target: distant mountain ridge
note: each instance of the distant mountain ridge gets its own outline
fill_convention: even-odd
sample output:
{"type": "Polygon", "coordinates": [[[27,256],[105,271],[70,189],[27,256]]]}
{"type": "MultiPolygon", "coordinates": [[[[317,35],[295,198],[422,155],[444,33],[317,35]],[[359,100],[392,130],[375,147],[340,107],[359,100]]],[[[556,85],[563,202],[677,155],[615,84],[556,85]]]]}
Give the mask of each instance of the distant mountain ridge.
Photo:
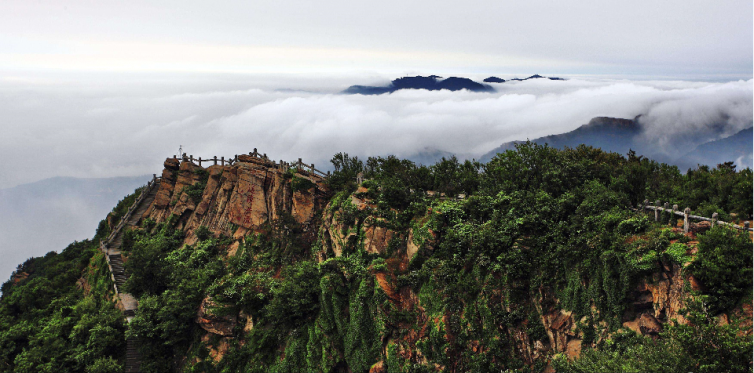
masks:
{"type": "MultiPolygon", "coordinates": [[[[548,77],[542,76],[538,74],[533,75],[526,78],[514,78],[509,81],[523,81],[533,79],[545,79],[561,81],[566,80],[559,77],[548,77]]],[[[503,83],[507,81],[503,79],[495,76],[490,76],[482,81],[489,83],[503,83]]]]}
{"type": "Polygon", "coordinates": [[[693,150],[675,160],[674,164],[678,165],[681,170],[685,170],[696,167],[699,164],[704,164],[712,166],[733,160],[740,168],[745,167],[754,168],[754,158],[753,160],[754,146],[753,140],[754,134],[754,128],[750,127],[728,137],[721,139],[712,141],[699,145],[693,150]]]}
{"type": "MultiPolygon", "coordinates": [[[[340,92],[346,94],[377,95],[393,92],[404,89],[421,89],[433,91],[438,90],[447,90],[451,91],[468,90],[474,92],[495,92],[494,88],[487,84],[480,83],[468,78],[456,77],[449,77],[445,79],[436,75],[424,76],[404,77],[392,80],[390,84],[386,86],[375,86],[353,85],[340,92]]],[[[558,77],[547,77],[535,74],[526,78],[514,78],[509,81],[523,81],[533,79],[566,80],[558,77]]],[[[507,80],[492,76],[484,79],[483,83],[503,83],[507,80]]]]}
{"type": "Polygon", "coordinates": [[[147,183],[151,175],[132,177],[90,178],[56,177],[0,190],[0,246],[0,278],[6,279],[18,263],[32,256],[39,256],[51,251],[60,251],[74,240],[81,240],[92,237],[99,222],[123,196],[131,193],[137,188],[147,183]]]}
{"type": "Polygon", "coordinates": [[[452,91],[467,90],[475,92],[494,92],[494,89],[488,85],[479,83],[467,78],[451,77],[443,80],[440,76],[433,75],[427,76],[404,77],[393,80],[388,86],[370,86],[354,85],[346,89],[341,93],[350,94],[375,95],[393,92],[404,89],[423,89],[432,91],[437,90],[448,90],[452,91]]]}
{"type": "MultiPolygon", "coordinates": [[[[734,160],[741,168],[748,167],[754,167],[752,163],[752,128],[745,129],[731,136],[711,141],[700,141],[693,151],[680,155],[667,154],[655,144],[648,142],[644,135],[644,129],[638,117],[631,119],[604,117],[595,117],[586,124],[570,132],[551,135],[530,140],[535,143],[542,145],[547,144],[552,147],[560,149],[567,147],[573,148],[581,144],[592,146],[607,151],[625,154],[630,150],[658,161],[678,166],[683,171],[701,165],[715,166],[720,163],[734,160]]],[[[480,160],[484,162],[488,161],[498,153],[515,149],[515,145],[526,141],[512,141],[503,144],[482,156],[480,160]]]]}

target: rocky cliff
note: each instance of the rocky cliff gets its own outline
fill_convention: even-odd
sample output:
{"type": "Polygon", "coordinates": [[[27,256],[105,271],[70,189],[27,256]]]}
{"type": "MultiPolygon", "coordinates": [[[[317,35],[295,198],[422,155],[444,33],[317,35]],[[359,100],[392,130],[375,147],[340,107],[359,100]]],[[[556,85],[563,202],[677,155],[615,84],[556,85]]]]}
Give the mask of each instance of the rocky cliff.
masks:
{"type": "MultiPolygon", "coordinates": [[[[518,304],[512,304],[506,287],[485,287],[484,306],[471,299],[464,300],[454,309],[447,305],[439,308],[437,297],[450,291],[427,283],[422,287],[415,286],[421,265],[431,258],[443,239],[432,221],[444,213],[435,205],[415,215],[407,222],[396,218],[402,211],[382,207],[370,195],[374,187],[361,186],[354,192],[330,193],[323,179],[301,170],[289,169],[257,157],[241,156],[233,166],[214,166],[204,169],[190,162],[166,159],[159,192],[143,218],[170,225],[185,233],[183,244],[196,245],[205,228],[215,237],[230,236],[226,256],[231,259],[251,236],[269,231],[273,226],[288,218],[300,226],[299,235],[304,246],[310,249],[311,259],[324,268],[330,263],[344,287],[345,302],[331,311],[354,320],[359,309],[353,301],[374,302],[366,308],[367,324],[379,337],[363,362],[371,372],[388,372],[389,359],[431,366],[434,370],[459,371],[453,362],[468,354],[483,354],[493,351],[489,341],[500,340],[512,359],[524,365],[552,371],[548,364],[553,355],[563,354],[571,359],[577,358],[585,347],[598,345],[617,330],[601,317],[594,305],[588,313],[569,311],[559,298],[560,292],[543,284],[534,292],[516,296],[518,304]],[[358,275],[337,259],[351,257],[360,252],[373,262],[358,275]],[[484,316],[484,307],[498,307],[498,316],[484,316]],[[481,320],[458,322],[471,317],[470,312],[478,312],[481,320]],[[438,359],[437,352],[447,354],[447,359],[438,359]],[[484,339],[483,333],[501,334],[484,339]],[[472,327],[473,322],[480,322],[479,330],[472,327]],[[364,286],[372,290],[360,295],[364,286]],[[354,285],[346,285],[360,275],[354,285]]],[[[618,327],[654,338],[673,320],[682,324],[688,322],[680,312],[693,291],[703,286],[683,269],[686,264],[657,259],[656,267],[634,282],[622,303],[618,327]]],[[[197,308],[194,321],[203,331],[199,341],[208,349],[210,359],[219,364],[227,353],[257,327],[255,317],[231,304],[219,304],[207,293],[197,308]]],[[[359,371],[356,357],[348,355],[349,347],[332,342],[324,356],[332,361],[332,371],[359,371]]],[[[746,303],[734,310],[717,316],[721,324],[742,315],[751,319],[751,303],[746,303]]],[[[309,333],[324,333],[326,339],[344,338],[348,343],[356,343],[351,339],[326,333],[349,333],[339,327],[323,328],[316,326],[309,333]]],[[[685,238],[690,259],[695,253],[695,231],[685,238]]],[[[275,347],[278,358],[284,361],[292,342],[275,347]]],[[[285,268],[273,269],[274,278],[282,278],[285,268]]],[[[195,356],[182,364],[198,364],[202,360],[195,356]]],[[[673,235],[682,236],[682,231],[674,228],[673,235]]],[[[466,269],[472,272],[474,265],[467,264],[466,269]]],[[[325,279],[321,283],[324,298],[325,279]]],[[[491,284],[500,279],[488,278],[491,284]]]]}
{"type": "Polygon", "coordinates": [[[261,230],[284,215],[291,215],[312,237],[318,226],[319,212],[327,201],[327,191],[321,178],[302,170],[294,172],[257,157],[241,155],[238,162],[231,166],[211,166],[205,169],[193,163],[170,158],[165,161],[160,188],[153,203],[144,216],[159,223],[171,218],[176,227],[186,233],[186,244],[196,243],[195,230],[201,226],[206,227],[216,235],[228,235],[239,238],[261,230]],[[293,187],[294,180],[305,187],[301,189],[293,187]]]}

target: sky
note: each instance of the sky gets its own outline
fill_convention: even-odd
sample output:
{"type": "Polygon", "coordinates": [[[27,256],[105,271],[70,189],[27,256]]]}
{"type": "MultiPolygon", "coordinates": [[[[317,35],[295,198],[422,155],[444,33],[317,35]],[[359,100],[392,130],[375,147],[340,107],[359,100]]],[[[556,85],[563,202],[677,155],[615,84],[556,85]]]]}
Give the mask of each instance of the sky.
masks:
{"type": "Polygon", "coordinates": [[[91,71],[283,73],[298,72],[367,72],[400,73],[413,70],[430,70],[445,73],[499,72],[520,73],[645,75],[681,78],[752,78],[752,2],[748,0],[711,1],[681,0],[607,2],[603,0],[560,1],[541,0],[517,1],[482,0],[456,1],[417,1],[391,0],[366,2],[349,0],[293,1],[100,0],[9,0],[0,2],[0,70],[64,70],[91,71]]]}
{"type": "MultiPolygon", "coordinates": [[[[568,132],[598,116],[629,118],[642,115],[646,141],[670,155],[685,154],[694,143],[674,141],[686,133],[698,133],[697,142],[732,134],[753,124],[752,0],[708,1],[539,1],[336,1],[54,0],[0,0],[0,160],[0,191],[23,190],[27,184],[59,176],[83,178],[142,177],[161,172],[164,159],[178,153],[179,146],[194,157],[232,156],[258,149],[273,159],[291,161],[301,158],[325,170],[332,155],[342,151],[361,157],[393,154],[403,157],[438,151],[475,159],[505,142],[568,132]],[[535,74],[563,77],[566,81],[534,80],[499,84],[495,93],[404,91],[378,96],[340,95],[349,85],[381,85],[403,75],[463,76],[479,81],[492,75],[507,79],[535,74]],[[719,126],[714,136],[707,133],[711,123],[719,126]]],[[[57,181],[37,183],[27,208],[5,203],[0,211],[0,254],[26,249],[19,258],[63,249],[55,246],[94,232],[91,215],[107,211],[121,189],[109,189],[108,200],[98,198],[97,207],[83,202],[81,195],[54,193],[57,181]],[[70,238],[55,230],[41,228],[33,235],[38,245],[31,251],[26,238],[13,239],[9,233],[19,221],[32,228],[46,223],[45,216],[68,216],[70,238]]]]}

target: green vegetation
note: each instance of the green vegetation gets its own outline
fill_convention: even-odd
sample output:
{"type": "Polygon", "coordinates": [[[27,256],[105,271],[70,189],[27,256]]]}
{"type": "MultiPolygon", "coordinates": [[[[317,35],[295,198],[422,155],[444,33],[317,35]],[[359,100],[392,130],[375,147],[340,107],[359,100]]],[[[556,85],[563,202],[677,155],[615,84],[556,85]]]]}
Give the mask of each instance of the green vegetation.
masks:
{"type": "Polygon", "coordinates": [[[709,300],[703,297],[689,305],[685,315],[691,323],[685,325],[671,324],[661,335],[659,339],[655,340],[629,332],[617,333],[596,348],[585,350],[577,361],[570,362],[563,356],[558,356],[554,361],[554,366],[558,372],[569,373],[602,373],[625,372],[629,373],[660,372],[682,373],[693,372],[752,372],[751,364],[752,338],[739,336],[743,330],[731,325],[718,326],[716,319],[711,316],[706,307],[709,300]]]}
{"type": "Polygon", "coordinates": [[[110,218],[100,221],[96,234],[93,240],[98,241],[99,239],[106,238],[111,232],[111,226],[107,224],[109,219],[113,229],[116,227],[122,218],[127,212],[130,207],[134,203],[145,187],[141,187],[136,189],[133,193],[120,200],[113,209],[108,216],[110,218]]]}
{"type": "MultiPolygon", "coordinates": [[[[30,276],[17,284],[5,283],[0,308],[0,370],[29,371],[119,371],[126,334],[140,341],[143,372],[367,372],[378,362],[389,372],[456,372],[543,371],[550,358],[562,372],[611,371],[655,371],[670,366],[672,371],[719,371],[726,363],[750,372],[751,337],[739,337],[736,326],[719,326],[713,317],[751,300],[752,252],[749,236],[718,226],[699,236],[695,257],[685,236],[628,208],[645,199],[667,201],[702,211],[751,216],[751,170],[736,171],[730,164],[680,174],[679,169],[630,154],[626,157],[583,146],[562,151],[529,143],[498,155],[487,164],[450,158],[428,167],[393,157],[371,157],[365,161],[340,153],[331,160],[336,170],[327,181],[331,193],[328,210],[320,212],[329,225],[303,226],[287,212],[237,241],[201,226],[193,232],[199,241],[185,246],[184,232],[174,227],[175,216],[160,224],[146,220],[144,229],[127,232],[123,242],[130,277],[124,288],[139,299],[139,310],[127,329],[107,298],[109,281],[93,242],[78,243],[60,254],[29,261],[30,276]],[[623,317],[632,309],[635,286],[669,267],[694,275],[704,288],[687,307],[689,325],[668,325],[656,340],[622,330],[623,317]],[[542,317],[561,311],[572,311],[575,331],[582,341],[583,357],[572,363],[550,351],[534,361],[522,353],[522,343],[551,343],[542,317]],[[196,318],[201,308],[202,317],[225,328],[221,334],[208,334],[196,318]],[[381,250],[369,249],[367,231],[377,231],[385,232],[381,250]],[[83,272],[92,287],[86,294],[74,285],[83,272]],[[355,179],[360,172],[366,180],[359,190],[355,179]],[[27,337],[32,330],[45,336],[27,337]],[[213,358],[220,346],[223,358],[213,358]],[[353,196],[368,202],[359,206],[353,196]]],[[[184,191],[199,203],[208,178],[203,175],[184,191]]],[[[292,191],[311,190],[310,180],[288,174],[292,191]]]]}
{"type": "Polygon", "coordinates": [[[695,260],[690,267],[691,273],[705,285],[706,293],[710,295],[710,311],[721,311],[729,309],[736,305],[743,296],[751,296],[752,284],[752,244],[748,233],[717,227],[699,236],[699,251],[695,260]]]}
{"type": "MultiPolygon", "coordinates": [[[[99,240],[110,234],[107,223],[104,219],[100,224],[94,239],[73,243],[59,253],[51,252],[43,257],[29,259],[18,267],[9,281],[3,283],[0,301],[0,372],[30,373],[37,372],[86,372],[109,373],[122,372],[122,364],[125,357],[125,336],[126,326],[122,314],[111,300],[114,296],[110,273],[104,255],[99,249],[99,240]]],[[[121,200],[111,214],[116,218],[111,220],[115,225],[141,192],[138,188],[134,193],[121,200]]]]}
{"type": "Polygon", "coordinates": [[[198,169],[193,171],[194,175],[198,178],[198,182],[184,188],[183,191],[185,193],[190,197],[195,204],[197,204],[201,201],[204,190],[206,187],[209,176],[208,171],[202,169],[198,169]]]}

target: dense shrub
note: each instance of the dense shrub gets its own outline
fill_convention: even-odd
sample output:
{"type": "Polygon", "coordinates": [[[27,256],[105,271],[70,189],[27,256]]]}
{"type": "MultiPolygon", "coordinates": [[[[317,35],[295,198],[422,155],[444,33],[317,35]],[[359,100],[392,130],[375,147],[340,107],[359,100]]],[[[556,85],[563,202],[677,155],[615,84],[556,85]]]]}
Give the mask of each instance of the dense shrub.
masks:
{"type": "Polygon", "coordinates": [[[710,294],[710,305],[711,311],[725,310],[729,309],[737,303],[741,297],[747,294],[751,294],[752,284],[752,243],[748,233],[717,226],[699,236],[698,252],[695,259],[690,268],[691,272],[704,285],[705,293],[710,294]]]}

